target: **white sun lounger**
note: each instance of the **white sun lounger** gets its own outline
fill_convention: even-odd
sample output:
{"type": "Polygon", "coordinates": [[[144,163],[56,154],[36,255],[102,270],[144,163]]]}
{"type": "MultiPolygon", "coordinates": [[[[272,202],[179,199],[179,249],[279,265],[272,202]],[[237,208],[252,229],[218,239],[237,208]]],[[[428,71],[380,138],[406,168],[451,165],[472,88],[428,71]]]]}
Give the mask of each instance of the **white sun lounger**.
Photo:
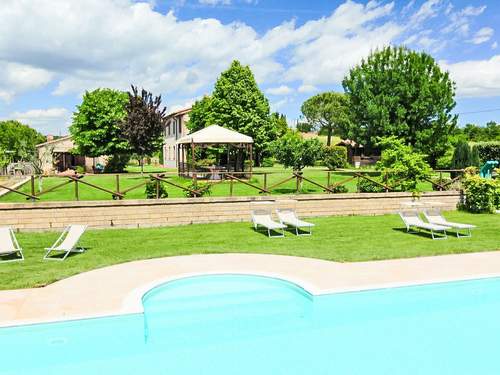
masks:
{"type": "Polygon", "coordinates": [[[7,256],[17,254],[18,256],[17,258],[13,259],[2,260],[2,258],[0,258],[0,263],[4,263],[11,262],[20,261],[24,260],[23,252],[18,243],[14,233],[10,227],[0,227],[0,257],[7,256]]]}
{"type": "Polygon", "coordinates": [[[252,210],[252,220],[255,230],[258,230],[259,226],[266,228],[268,233],[268,237],[284,237],[284,230],[286,226],[273,220],[271,214],[269,210],[262,209],[252,210]],[[274,235],[271,234],[272,231],[280,233],[282,234],[274,235]]]}
{"type": "Polygon", "coordinates": [[[296,212],[292,209],[277,209],[276,211],[281,224],[294,227],[297,235],[312,235],[312,228],[315,224],[301,220],[297,217],[296,212]],[[305,233],[300,234],[299,231],[300,228],[309,228],[305,233]]]}
{"type": "Polygon", "coordinates": [[[446,239],[447,237],[446,231],[451,228],[448,226],[427,223],[421,220],[416,211],[406,212],[404,211],[399,213],[401,218],[405,224],[407,232],[410,232],[411,228],[415,228],[419,230],[423,229],[427,230],[431,232],[432,239],[446,239]],[[435,236],[435,232],[442,232],[442,236],[435,236]]]}
{"type": "Polygon", "coordinates": [[[443,217],[438,209],[430,209],[428,210],[424,210],[424,216],[430,223],[438,225],[442,225],[450,227],[456,229],[456,234],[458,238],[467,237],[471,237],[471,229],[476,228],[475,225],[452,222],[447,221],[446,218],[443,217]],[[467,234],[461,234],[459,230],[465,230],[467,234]]]}
{"type": "Polygon", "coordinates": [[[77,245],[81,237],[85,231],[87,227],[86,225],[68,225],[63,232],[57,240],[52,247],[45,249],[46,253],[43,259],[46,260],[65,260],[68,255],[72,252],[77,252],[81,253],[85,251],[83,248],[77,248],[77,245]],[[61,252],[65,254],[61,257],[49,257],[51,252],[61,252]]]}

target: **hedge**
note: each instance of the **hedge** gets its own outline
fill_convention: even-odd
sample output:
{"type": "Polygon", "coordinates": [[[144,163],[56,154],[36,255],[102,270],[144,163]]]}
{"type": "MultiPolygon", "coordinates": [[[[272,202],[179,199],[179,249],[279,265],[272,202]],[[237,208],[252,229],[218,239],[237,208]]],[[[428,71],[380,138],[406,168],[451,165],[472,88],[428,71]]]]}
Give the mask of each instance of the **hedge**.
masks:
{"type": "Polygon", "coordinates": [[[493,141],[491,142],[482,142],[474,143],[473,148],[477,150],[481,163],[484,163],[489,160],[496,160],[500,162],[500,141],[493,141]]]}

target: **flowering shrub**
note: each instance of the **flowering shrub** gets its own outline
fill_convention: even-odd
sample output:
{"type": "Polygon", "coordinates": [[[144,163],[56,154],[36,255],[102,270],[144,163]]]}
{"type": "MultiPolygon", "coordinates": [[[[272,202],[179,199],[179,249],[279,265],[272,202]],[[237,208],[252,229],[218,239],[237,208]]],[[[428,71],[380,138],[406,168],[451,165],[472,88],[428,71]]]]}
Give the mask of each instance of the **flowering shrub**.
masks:
{"type": "Polygon", "coordinates": [[[482,178],[477,175],[466,175],[463,181],[465,196],[464,208],[471,212],[493,212],[497,209],[500,209],[500,181],[491,179],[482,178]]]}

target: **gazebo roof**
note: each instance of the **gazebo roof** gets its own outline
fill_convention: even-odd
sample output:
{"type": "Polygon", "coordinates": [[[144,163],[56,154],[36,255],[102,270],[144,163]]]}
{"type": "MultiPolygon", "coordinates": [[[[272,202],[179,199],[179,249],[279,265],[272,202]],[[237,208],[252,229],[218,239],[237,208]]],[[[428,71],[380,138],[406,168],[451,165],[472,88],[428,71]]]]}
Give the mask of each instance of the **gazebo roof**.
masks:
{"type": "Polygon", "coordinates": [[[179,144],[192,144],[190,143],[199,144],[253,144],[253,138],[251,137],[217,125],[212,125],[205,128],[180,138],[176,143],[179,144]]]}

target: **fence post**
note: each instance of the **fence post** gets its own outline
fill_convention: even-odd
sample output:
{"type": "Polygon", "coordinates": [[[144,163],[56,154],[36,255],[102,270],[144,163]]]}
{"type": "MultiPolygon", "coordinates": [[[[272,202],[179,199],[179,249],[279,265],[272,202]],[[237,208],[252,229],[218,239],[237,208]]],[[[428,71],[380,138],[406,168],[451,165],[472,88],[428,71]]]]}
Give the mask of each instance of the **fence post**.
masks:
{"type": "Polygon", "coordinates": [[[440,175],[439,186],[439,190],[441,191],[443,190],[442,185],[443,181],[442,180],[442,171],[440,171],[440,175]]]}
{"type": "MultiPolygon", "coordinates": [[[[116,192],[119,193],[120,193],[120,178],[119,174],[116,174],[116,192]]],[[[120,196],[119,199],[121,199],[120,196]]]]}
{"type": "Polygon", "coordinates": [[[390,192],[389,191],[388,187],[387,189],[388,181],[388,174],[387,170],[385,171],[384,172],[384,183],[385,187],[384,188],[386,193],[390,192]]]}
{"type": "Polygon", "coordinates": [[[357,177],[357,193],[360,193],[360,174],[358,174],[357,177]]]}
{"type": "Polygon", "coordinates": [[[230,195],[232,198],[233,194],[233,186],[234,182],[233,178],[230,177],[230,195]]]}
{"type": "MultiPolygon", "coordinates": [[[[36,195],[35,190],[35,177],[36,176],[32,175],[30,180],[31,190],[31,195],[32,197],[36,195]]],[[[32,201],[34,201],[34,198],[31,198],[32,201]]]]}
{"type": "Polygon", "coordinates": [[[79,191],[78,180],[75,179],[74,181],[75,187],[75,198],[78,202],[79,200],[79,191]]]}
{"type": "Polygon", "coordinates": [[[300,176],[297,172],[295,175],[296,175],[296,193],[298,194],[300,190],[300,176]]]}
{"type": "Polygon", "coordinates": [[[158,179],[156,179],[156,199],[159,199],[160,197],[160,180],[158,179]]]}
{"type": "Polygon", "coordinates": [[[327,187],[330,187],[331,183],[331,173],[329,170],[327,173],[327,187]]]}
{"type": "Polygon", "coordinates": [[[267,173],[268,172],[264,173],[264,189],[267,190],[267,173]]]}

